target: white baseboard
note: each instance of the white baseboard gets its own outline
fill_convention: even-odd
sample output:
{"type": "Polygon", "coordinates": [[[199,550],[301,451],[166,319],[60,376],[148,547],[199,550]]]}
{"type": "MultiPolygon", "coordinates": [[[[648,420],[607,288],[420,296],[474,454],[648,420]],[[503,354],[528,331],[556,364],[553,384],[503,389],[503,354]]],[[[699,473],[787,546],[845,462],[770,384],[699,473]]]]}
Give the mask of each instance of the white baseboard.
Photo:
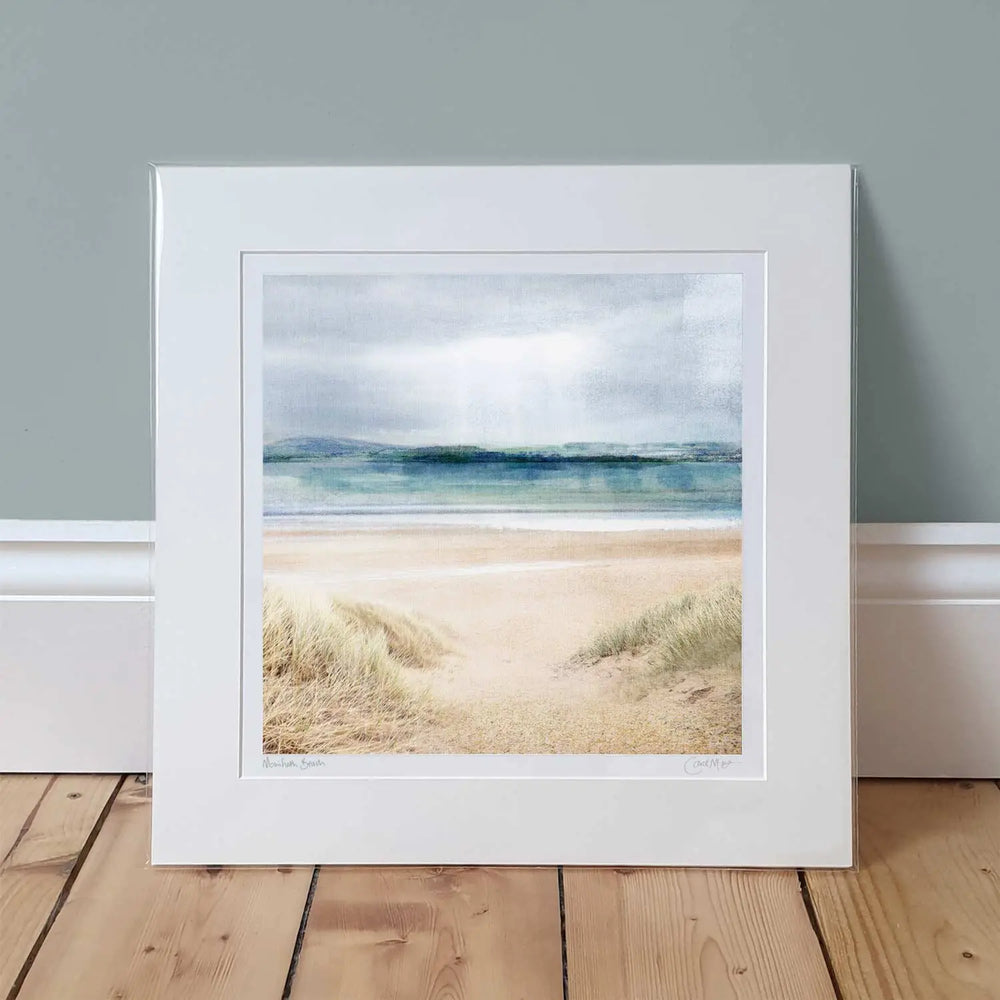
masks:
{"type": "Polygon", "coordinates": [[[42,598],[74,601],[89,600],[151,600],[152,547],[154,527],[151,522],[0,520],[0,599],[34,601],[42,598]]]}
{"type": "Polygon", "coordinates": [[[858,756],[861,775],[916,777],[1000,777],[1000,524],[859,524],[857,531],[857,602],[855,618],[858,756]]]}
{"type": "Polygon", "coordinates": [[[0,521],[0,771],[139,772],[149,769],[153,606],[151,579],[153,534],[150,522],[0,521]]]}
{"type": "MultiPolygon", "coordinates": [[[[143,771],[149,768],[152,623],[151,567],[154,527],[144,522],[0,521],[0,771],[143,771]]],[[[870,524],[857,527],[856,665],[859,772],[867,776],[997,777],[1000,770],[1000,524],[870,524]]]]}

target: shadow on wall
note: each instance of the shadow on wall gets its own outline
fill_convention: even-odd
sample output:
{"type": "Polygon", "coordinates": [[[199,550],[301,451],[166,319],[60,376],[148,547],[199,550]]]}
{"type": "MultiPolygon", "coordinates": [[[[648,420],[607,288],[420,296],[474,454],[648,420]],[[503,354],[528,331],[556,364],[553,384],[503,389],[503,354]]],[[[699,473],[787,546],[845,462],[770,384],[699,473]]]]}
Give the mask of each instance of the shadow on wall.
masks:
{"type": "MultiPolygon", "coordinates": [[[[935,436],[931,433],[933,396],[923,381],[910,332],[916,325],[903,292],[903,283],[894,268],[880,218],[866,189],[864,171],[859,171],[858,215],[857,324],[854,389],[854,476],[852,516],[856,522],[901,520],[890,513],[903,509],[924,510],[936,506],[931,487],[935,481],[933,474],[916,477],[908,472],[908,456],[899,456],[891,440],[880,433],[878,428],[898,426],[898,411],[908,414],[913,438],[931,445],[935,436]]],[[[934,454],[925,456],[931,468],[945,468],[947,463],[936,463],[934,454]]]]}

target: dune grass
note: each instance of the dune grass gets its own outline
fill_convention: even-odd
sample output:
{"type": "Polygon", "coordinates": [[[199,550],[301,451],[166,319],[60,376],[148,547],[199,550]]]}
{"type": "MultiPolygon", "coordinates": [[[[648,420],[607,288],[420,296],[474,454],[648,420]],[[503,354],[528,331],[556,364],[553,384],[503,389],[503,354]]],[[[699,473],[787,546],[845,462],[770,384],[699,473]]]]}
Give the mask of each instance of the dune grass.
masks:
{"type": "Polygon", "coordinates": [[[346,752],[386,752],[403,744],[416,725],[432,716],[433,710],[418,688],[404,678],[403,671],[432,667],[447,650],[446,640],[434,628],[405,613],[382,606],[333,598],[315,593],[267,586],[264,592],[263,621],[264,721],[264,753],[315,754],[346,752]]]}
{"type": "Polygon", "coordinates": [[[664,680],[679,669],[703,669],[722,668],[738,671],[741,665],[742,629],[742,595],[739,583],[727,582],[701,592],[690,592],[674,598],[631,619],[603,631],[576,655],[578,660],[591,663],[623,654],[643,655],[649,665],[644,676],[649,680],[664,680]]]}
{"type": "Polygon", "coordinates": [[[304,589],[265,586],[263,624],[264,752],[274,754],[380,753],[505,753],[738,752],[740,743],[741,591],[735,582],[679,596],[600,633],[573,658],[579,664],[596,664],[608,658],[619,692],[555,702],[548,697],[488,698],[463,709],[430,695],[420,676],[451,651],[448,639],[432,625],[396,609],[329,596],[304,589]],[[637,712],[639,700],[653,707],[637,712]]]}

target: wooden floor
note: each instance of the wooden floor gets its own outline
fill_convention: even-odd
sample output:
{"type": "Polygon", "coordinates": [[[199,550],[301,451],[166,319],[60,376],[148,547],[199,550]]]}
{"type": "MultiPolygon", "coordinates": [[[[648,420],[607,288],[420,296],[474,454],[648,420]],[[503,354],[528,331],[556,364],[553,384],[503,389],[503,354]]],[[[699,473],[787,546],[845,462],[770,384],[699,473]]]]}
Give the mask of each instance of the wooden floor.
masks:
{"type": "Polygon", "coordinates": [[[856,873],[650,869],[149,869],[150,795],[141,780],[131,776],[0,776],[0,998],[27,1000],[280,1000],[696,1000],[813,1000],[983,1000],[1000,997],[1000,789],[992,782],[871,781],[860,784],[860,870],[856,873]]]}

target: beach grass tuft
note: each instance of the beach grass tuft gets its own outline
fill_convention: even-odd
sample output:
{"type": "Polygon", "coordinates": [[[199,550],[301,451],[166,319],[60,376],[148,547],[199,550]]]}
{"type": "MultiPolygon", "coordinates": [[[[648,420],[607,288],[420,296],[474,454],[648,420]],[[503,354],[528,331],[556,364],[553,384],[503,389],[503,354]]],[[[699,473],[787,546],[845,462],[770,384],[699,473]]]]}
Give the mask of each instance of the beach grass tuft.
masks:
{"type": "Polygon", "coordinates": [[[647,679],[665,678],[679,669],[708,669],[721,667],[738,670],[741,665],[742,629],[742,595],[739,583],[725,582],[705,591],[685,593],[601,632],[576,655],[578,660],[591,663],[624,654],[643,655],[648,662],[647,679]]]}
{"type": "Polygon", "coordinates": [[[388,751],[405,741],[414,725],[429,718],[433,710],[419,688],[405,679],[402,671],[432,668],[447,650],[446,638],[435,629],[411,615],[383,606],[334,598],[304,590],[287,590],[268,585],[263,590],[264,753],[307,754],[388,751]]]}

